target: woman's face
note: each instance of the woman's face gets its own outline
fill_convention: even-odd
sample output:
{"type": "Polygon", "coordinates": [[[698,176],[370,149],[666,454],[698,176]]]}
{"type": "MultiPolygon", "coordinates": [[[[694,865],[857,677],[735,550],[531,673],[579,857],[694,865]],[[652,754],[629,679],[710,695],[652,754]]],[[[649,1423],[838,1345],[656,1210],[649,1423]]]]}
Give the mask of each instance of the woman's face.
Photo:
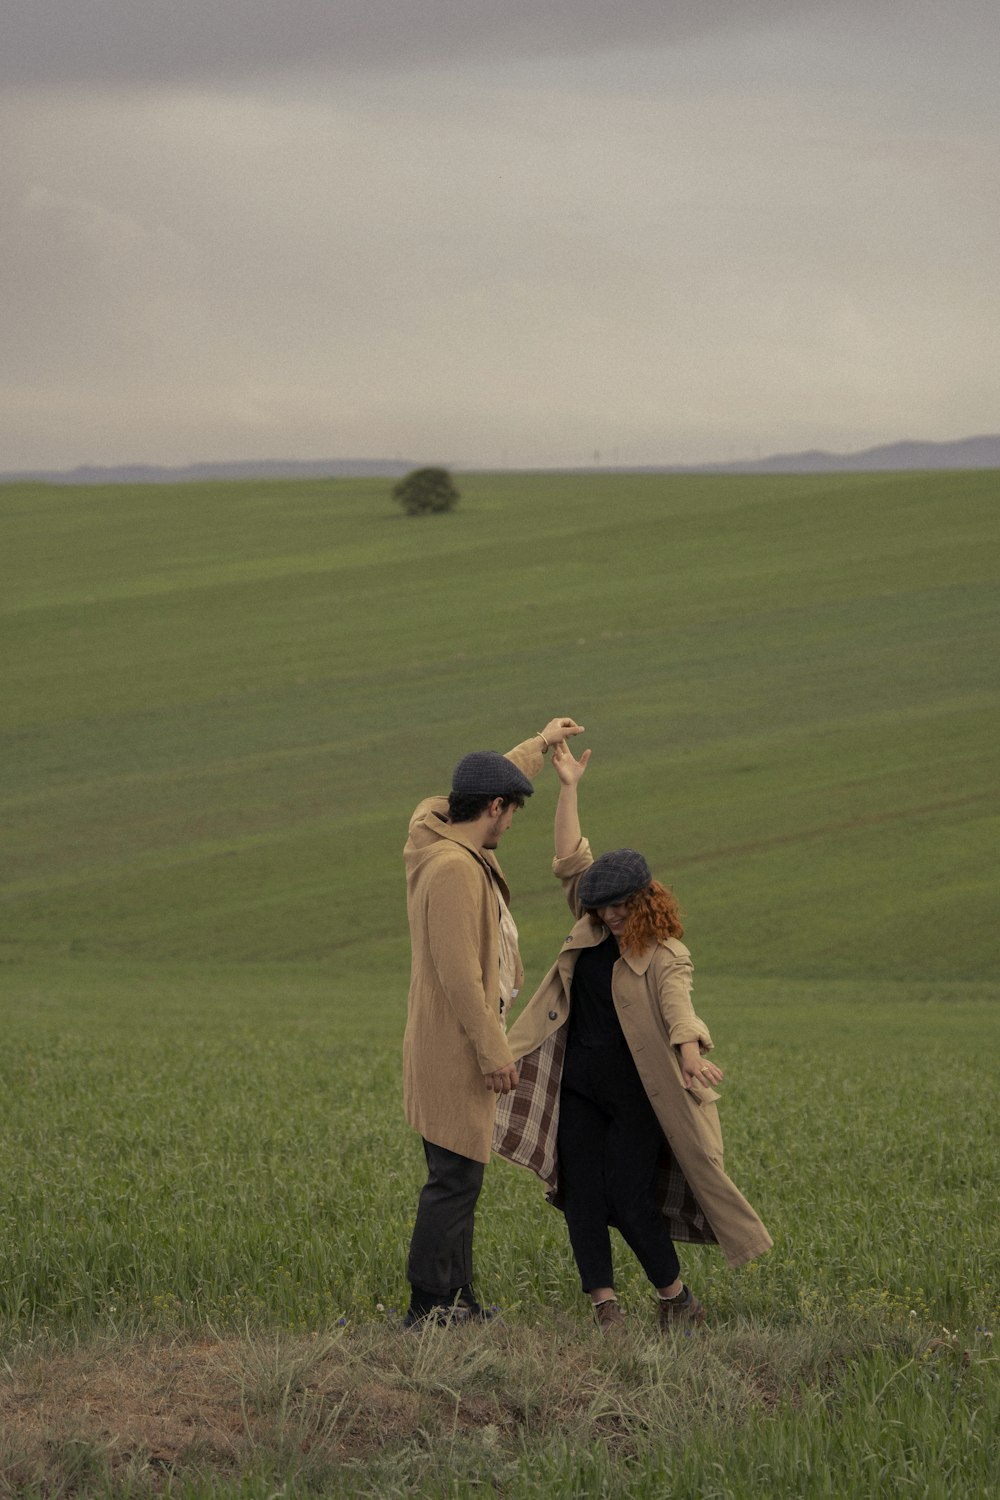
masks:
{"type": "Polygon", "coordinates": [[[596,909],[600,919],[617,938],[624,929],[628,915],[629,901],[622,902],[596,909]]]}

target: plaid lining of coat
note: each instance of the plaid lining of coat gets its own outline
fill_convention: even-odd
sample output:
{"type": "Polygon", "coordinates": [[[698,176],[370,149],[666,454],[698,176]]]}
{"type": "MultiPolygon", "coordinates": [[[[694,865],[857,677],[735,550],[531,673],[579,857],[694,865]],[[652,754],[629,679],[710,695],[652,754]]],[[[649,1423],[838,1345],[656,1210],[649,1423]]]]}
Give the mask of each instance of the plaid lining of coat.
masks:
{"type": "Polygon", "coordinates": [[[562,1026],[548,1037],[538,1048],[521,1059],[518,1064],[520,1079],[517,1089],[498,1098],[492,1150],[506,1159],[528,1168],[540,1177],[548,1192],[555,1192],[557,1185],[557,1140],[560,1084],[566,1043],[566,1027],[562,1026]]]}
{"type": "MultiPolygon", "coordinates": [[[[559,1208],[557,1143],[560,1089],[567,1029],[564,1025],[550,1035],[539,1047],[519,1060],[520,1081],[517,1089],[498,1098],[492,1150],[501,1157],[534,1171],[544,1184],[549,1201],[559,1208]]],[[[688,1184],[665,1138],[658,1169],[657,1196],[672,1239],[697,1243],[717,1243],[717,1239],[688,1184]]]]}

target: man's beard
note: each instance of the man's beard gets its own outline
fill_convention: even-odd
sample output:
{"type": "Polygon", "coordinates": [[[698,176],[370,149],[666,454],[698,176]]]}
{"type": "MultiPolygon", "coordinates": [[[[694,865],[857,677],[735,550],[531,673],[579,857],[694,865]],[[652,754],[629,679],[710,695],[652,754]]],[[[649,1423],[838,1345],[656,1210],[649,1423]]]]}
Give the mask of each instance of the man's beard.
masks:
{"type": "Polygon", "coordinates": [[[502,814],[495,819],[495,820],[482,846],[484,849],[492,851],[498,847],[501,836],[500,826],[502,821],[502,814]]]}

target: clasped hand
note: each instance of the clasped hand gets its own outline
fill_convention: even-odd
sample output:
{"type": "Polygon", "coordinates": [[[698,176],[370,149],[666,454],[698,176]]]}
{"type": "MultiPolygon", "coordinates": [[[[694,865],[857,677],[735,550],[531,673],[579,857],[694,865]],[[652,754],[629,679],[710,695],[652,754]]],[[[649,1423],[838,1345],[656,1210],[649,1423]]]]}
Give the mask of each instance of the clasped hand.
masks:
{"type": "Polygon", "coordinates": [[[579,726],[571,717],[561,716],[552,719],[547,723],[541,733],[547,743],[551,747],[563,742],[568,738],[585,732],[583,726],[579,726]]]}
{"type": "Polygon", "coordinates": [[[519,1074],[516,1064],[512,1063],[502,1069],[485,1075],[485,1083],[487,1088],[497,1093],[505,1094],[516,1089],[519,1081],[519,1074]]]}

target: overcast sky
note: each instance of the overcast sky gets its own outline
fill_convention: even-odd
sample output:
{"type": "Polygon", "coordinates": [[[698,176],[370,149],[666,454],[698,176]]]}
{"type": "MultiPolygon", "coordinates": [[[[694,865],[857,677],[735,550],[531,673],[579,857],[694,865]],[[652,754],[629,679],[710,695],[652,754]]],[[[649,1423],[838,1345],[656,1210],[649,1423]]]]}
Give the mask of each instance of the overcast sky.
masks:
{"type": "Polygon", "coordinates": [[[0,248],[4,285],[0,354],[0,469],[265,458],[398,457],[475,465],[696,462],[818,447],[844,451],[908,437],[946,440],[1000,429],[1000,97],[996,0],[282,0],[0,0],[0,248]]]}

